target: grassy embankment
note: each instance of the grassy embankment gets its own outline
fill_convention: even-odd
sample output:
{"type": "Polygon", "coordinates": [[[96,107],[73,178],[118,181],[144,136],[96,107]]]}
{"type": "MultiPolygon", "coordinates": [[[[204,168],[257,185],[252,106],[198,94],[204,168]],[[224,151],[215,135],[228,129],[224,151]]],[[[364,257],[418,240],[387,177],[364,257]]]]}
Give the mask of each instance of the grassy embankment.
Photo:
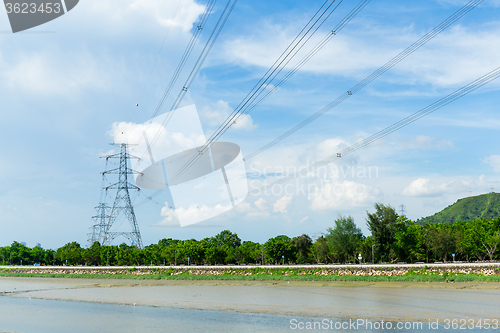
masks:
{"type": "Polygon", "coordinates": [[[416,269],[403,268],[387,269],[357,269],[353,268],[341,269],[324,269],[320,268],[310,269],[276,268],[272,269],[262,268],[240,269],[211,269],[189,268],[178,269],[172,268],[156,268],[152,269],[144,268],[115,269],[91,268],[82,269],[74,268],[47,269],[17,268],[7,268],[0,271],[0,276],[7,277],[63,278],[112,279],[193,280],[220,280],[263,281],[362,281],[372,282],[381,281],[416,282],[500,282],[500,268],[432,268],[425,267],[416,269]]]}

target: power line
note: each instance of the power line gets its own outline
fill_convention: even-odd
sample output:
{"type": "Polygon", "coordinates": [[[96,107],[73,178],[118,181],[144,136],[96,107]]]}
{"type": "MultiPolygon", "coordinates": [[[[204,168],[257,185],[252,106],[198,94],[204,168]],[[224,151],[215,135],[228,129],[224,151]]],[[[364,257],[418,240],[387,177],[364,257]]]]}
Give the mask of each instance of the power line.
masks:
{"type": "MultiPolygon", "coordinates": [[[[257,155],[263,151],[268,149],[304,127],[330,110],[337,106],[383,74],[417,50],[469,12],[485,0],[472,0],[418,40],[377,70],[333,101],[282,135],[246,157],[245,161],[257,155]]],[[[221,136],[216,133],[222,133],[220,128],[208,141],[202,149],[202,152],[209,147],[216,140],[221,136]]],[[[186,167],[182,168],[174,178],[178,177],[197,160],[198,156],[196,156],[186,163],[186,167]]],[[[227,127],[234,124],[225,122],[227,127]]]]}
{"type": "Polygon", "coordinates": [[[155,67],[162,51],[168,35],[170,31],[174,19],[175,19],[181,0],[179,0],[169,25],[165,34],[160,48],[154,62],[150,72],[142,90],[136,105],[137,106],[139,105],[141,101],[146,88],[150,80],[155,67]]]}
{"type": "MultiPolygon", "coordinates": [[[[416,112],[391,125],[380,131],[340,151],[335,153],[324,159],[304,168],[299,168],[299,171],[268,184],[247,193],[249,194],[259,194],[275,186],[283,184],[299,177],[304,176],[313,171],[369,145],[394,132],[447,105],[467,95],[494,80],[500,77],[500,66],[492,71],[484,75],[463,87],[439,100],[416,112]]],[[[224,200],[216,203],[224,203],[228,200],[224,200]]],[[[239,196],[246,194],[237,194],[239,196]]],[[[145,202],[141,202],[143,205],[145,202]]]]}
{"type": "MultiPolygon", "coordinates": [[[[323,37],[323,39],[286,74],[281,78],[279,82],[275,84],[271,81],[271,89],[261,90],[252,103],[248,105],[237,115],[235,121],[236,121],[242,116],[249,113],[259,105],[271,94],[275,91],[292,76],[333,38],[371,1],[369,0],[362,0],[352,9],[342,21],[323,37]],[[267,92],[258,101],[254,102],[263,92],[267,92]]],[[[290,58],[279,72],[290,62],[290,58]]],[[[229,128],[228,126],[221,135],[225,133],[229,128]]],[[[279,73],[277,73],[272,80],[274,80],[279,73]]]]}
{"type": "Polygon", "coordinates": [[[339,6],[343,0],[340,1],[333,9],[332,7],[336,0],[326,0],[314,15],[292,41],[268,70],[226,120],[219,127],[216,131],[199,150],[200,154],[188,160],[184,166],[173,176],[172,180],[176,179],[192,165],[196,162],[200,155],[205,153],[211,145],[214,142],[224,133],[226,128],[230,127],[234,123],[233,118],[239,113],[256,98],[261,91],[265,90],[267,86],[279,73],[306,43],[339,6]]]}
{"type": "Polygon", "coordinates": [[[245,161],[252,158],[283,140],[309,124],[324,114],[340,104],[386,72],[400,62],[417,50],[450,26],[485,0],[473,0],[468,3],[418,40],[374,72],[327,105],[294,127],[269,143],[245,157],[245,161]]]}
{"type": "MultiPolygon", "coordinates": [[[[181,102],[202,66],[204,62],[209,54],[220,33],[225,25],[235,6],[238,0],[229,0],[226,5],[213,30],[202,51],[189,75],[175,101],[170,110],[171,111],[167,116],[162,124],[162,128],[168,123],[173,115],[174,110],[176,109],[181,102]]],[[[160,135],[161,131],[159,130],[151,141],[150,145],[151,147],[155,144],[158,139],[160,135]]]]}
{"type": "Polygon", "coordinates": [[[367,138],[324,159],[291,175],[278,180],[259,189],[255,190],[250,193],[267,189],[276,185],[282,184],[296,178],[304,175],[347,155],[356,151],[404,127],[429,114],[472,92],[490,82],[496,79],[500,76],[500,67],[499,67],[474,81],[424,108],[397,122],[367,138]]]}
{"type": "MultiPolygon", "coordinates": [[[[269,69],[238,106],[230,117],[233,116],[238,109],[244,107],[260,90],[265,89],[265,85],[271,81],[288,63],[331,15],[343,0],[340,1],[336,6],[331,9],[336,0],[326,0],[313,16],[302,29],[269,69]],[[311,32],[315,26],[316,28],[311,35],[311,32]]],[[[371,0],[362,0],[360,4],[353,9],[335,28],[329,35],[336,35],[335,31],[339,31],[371,0]]],[[[196,161],[196,157],[187,162],[173,177],[170,182],[176,179],[196,161]]],[[[308,61],[319,50],[316,46],[316,51],[312,54],[313,50],[306,56],[308,61]]],[[[200,150],[201,155],[209,148],[209,144],[205,144],[200,150]]],[[[173,114],[169,114],[162,125],[164,126],[170,119],[173,114]]],[[[323,39],[320,43],[321,47],[332,37],[328,36],[328,40],[323,39]]],[[[164,190],[160,189],[151,195],[156,196],[164,190]]],[[[152,142],[154,143],[158,140],[159,132],[158,132],[152,142]]],[[[306,62],[302,61],[300,67],[306,62]]],[[[188,89],[183,89],[185,93],[188,89]]],[[[290,74],[287,78],[291,76],[290,74]]]]}
{"type": "Polygon", "coordinates": [[[179,105],[184,97],[191,84],[194,80],[211,50],[213,46],[225,25],[235,6],[238,0],[229,0],[224,9],[202,52],[199,57],[194,67],[190,73],[183,87],[176,100],[171,107],[170,111],[177,109],[179,105]]]}
{"type": "MultiPolygon", "coordinates": [[[[285,139],[312,122],[333,108],[337,106],[354,94],[376,79],[417,50],[450,26],[485,0],[472,0],[443,21],[437,26],[408,47],[371,74],[333,101],[291,129],[259,149],[246,156],[242,161],[247,161],[273,146],[279,142],[285,139]]],[[[362,9],[365,4],[361,3],[355,7],[345,19],[336,26],[343,27],[352,17],[358,8],[362,9]]],[[[179,176],[195,162],[198,156],[194,156],[174,177],[175,178],[179,176]]],[[[209,146],[214,142],[208,141],[205,146],[209,146]]],[[[157,195],[162,192],[160,190],[153,194],[157,195]]],[[[321,47],[321,42],[315,47],[321,47]]]]}
{"type": "Polygon", "coordinates": [[[187,61],[201,33],[204,28],[210,14],[211,13],[216,2],[216,0],[209,0],[201,17],[195,31],[192,36],[171,79],[152,115],[151,118],[156,117],[162,108],[171,90],[175,84],[187,61]]]}
{"type": "MultiPolygon", "coordinates": [[[[253,157],[284,139],[310,123],[334,107],[338,105],[350,96],[357,92],[401,61],[414,52],[429,41],[454,23],[485,0],[472,0],[465,5],[449,17],[410,46],[366,78],[332,102],[287,132],[258,150],[247,156],[244,160],[245,161],[253,157]]],[[[351,152],[346,151],[337,153],[334,157],[339,158],[351,152]]],[[[179,171],[177,177],[186,169],[189,168],[188,162],[184,168],[179,171]]],[[[152,194],[152,198],[162,192],[162,190],[158,190],[152,194]]],[[[205,145],[208,146],[212,143],[210,142],[205,145]]]]}

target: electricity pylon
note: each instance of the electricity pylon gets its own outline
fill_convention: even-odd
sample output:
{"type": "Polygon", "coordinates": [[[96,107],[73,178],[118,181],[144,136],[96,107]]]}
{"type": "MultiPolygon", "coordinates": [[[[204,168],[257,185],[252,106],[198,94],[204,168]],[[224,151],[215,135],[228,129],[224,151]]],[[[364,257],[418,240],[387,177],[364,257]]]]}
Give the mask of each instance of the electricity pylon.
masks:
{"type": "Polygon", "coordinates": [[[399,206],[400,210],[400,215],[402,216],[406,216],[406,206],[402,204],[399,206]]]}
{"type": "Polygon", "coordinates": [[[105,228],[110,217],[109,212],[111,207],[107,206],[102,200],[95,208],[97,215],[93,216],[92,219],[94,223],[91,228],[91,232],[89,235],[89,247],[96,241],[102,240],[101,232],[106,229],[105,228]]]}
{"type": "Polygon", "coordinates": [[[112,189],[117,189],[115,200],[112,208],[101,202],[96,208],[99,214],[92,218],[97,222],[93,227],[91,241],[92,242],[96,240],[102,245],[110,245],[113,240],[119,236],[123,236],[129,240],[132,245],[142,248],[142,241],[136,217],[130,197],[129,190],[140,190],[140,188],[128,182],[128,175],[133,174],[141,174],[128,167],[128,160],[139,158],[128,154],[127,149],[130,144],[120,143],[114,143],[110,145],[120,146],[120,152],[116,154],[106,156],[106,161],[111,158],[115,158],[119,159],[119,167],[108,171],[103,171],[103,176],[107,174],[118,174],[118,182],[105,187],[105,191],[112,189]],[[133,229],[129,232],[120,232],[112,231],[113,226],[120,214],[124,214],[133,229]],[[111,209],[111,213],[107,215],[108,210],[111,209]]]}

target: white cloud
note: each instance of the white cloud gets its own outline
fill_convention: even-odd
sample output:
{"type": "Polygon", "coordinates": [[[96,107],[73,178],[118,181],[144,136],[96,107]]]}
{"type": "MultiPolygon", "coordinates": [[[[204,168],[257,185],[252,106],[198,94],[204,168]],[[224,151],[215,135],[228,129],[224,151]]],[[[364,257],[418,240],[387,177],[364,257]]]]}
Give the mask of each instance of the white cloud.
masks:
{"type": "MultiPolygon", "coordinates": [[[[460,26],[453,26],[428,43],[383,76],[383,80],[410,85],[431,85],[439,87],[458,86],[476,79],[478,75],[485,74],[498,66],[497,55],[500,51],[500,25],[496,23],[486,23],[482,28],[471,28],[460,26]]],[[[377,69],[424,35],[428,30],[416,31],[412,24],[405,28],[397,27],[371,26],[362,34],[345,30],[331,41],[317,54],[302,67],[301,71],[342,76],[359,79],[364,77],[369,71],[377,69]]],[[[265,28],[274,32],[256,40],[248,40],[240,36],[225,44],[225,55],[230,59],[234,58],[239,50],[246,46],[246,52],[240,56],[241,64],[266,67],[270,66],[293,37],[296,30],[294,26],[284,27],[276,25],[265,28]]],[[[311,39],[311,48],[315,42],[311,39]]],[[[319,36],[323,35],[320,31],[319,36]]]]}
{"type": "Polygon", "coordinates": [[[454,148],[453,142],[446,140],[442,140],[436,141],[436,139],[428,136],[420,135],[407,142],[404,141],[400,142],[401,146],[405,148],[412,149],[430,150],[432,149],[443,150],[447,149],[454,148]]]}
{"type": "Polygon", "coordinates": [[[238,119],[235,121],[232,127],[236,128],[234,129],[252,130],[256,128],[257,127],[253,122],[253,120],[250,115],[246,114],[248,115],[243,115],[238,119]]]}
{"type": "Polygon", "coordinates": [[[344,139],[338,137],[334,138],[327,139],[321,142],[311,149],[307,150],[305,154],[304,154],[302,158],[306,156],[312,161],[316,161],[321,160],[336,153],[341,151],[343,149],[348,147],[349,145],[344,139]]]}
{"type": "Polygon", "coordinates": [[[273,206],[273,211],[276,212],[286,213],[288,205],[291,203],[292,199],[292,197],[290,196],[286,196],[287,195],[284,196],[278,200],[276,202],[273,206]]]}
{"type": "Polygon", "coordinates": [[[196,188],[194,189],[200,190],[209,186],[210,186],[210,183],[208,182],[202,182],[193,187],[196,188]]]}
{"type": "MultiPolygon", "coordinates": [[[[218,126],[224,122],[227,118],[234,110],[229,106],[227,102],[220,100],[216,102],[209,105],[205,106],[202,110],[203,117],[207,120],[208,125],[213,126],[218,126]]],[[[250,115],[243,115],[235,121],[231,127],[235,129],[247,130],[247,131],[255,129],[257,126],[253,122],[253,120],[250,115]]]]}
{"type": "MultiPolygon", "coordinates": [[[[318,144],[303,143],[285,146],[274,147],[264,152],[257,157],[250,166],[249,170],[256,178],[260,177],[265,178],[273,178],[277,175],[290,175],[297,172],[301,172],[316,162],[335,154],[348,146],[348,144],[343,138],[331,138],[323,141],[318,144]]],[[[309,173],[307,177],[323,177],[326,175],[340,175],[347,173],[351,173],[348,169],[359,162],[359,157],[357,153],[352,153],[318,170],[309,173]]]]}
{"type": "Polygon", "coordinates": [[[471,185],[470,183],[462,180],[455,180],[450,182],[442,183],[437,184],[430,181],[430,179],[424,178],[418,178],[410,183],[402,192],[402,195],[407,196],[425,197],[428,196],[439,196],[447,193],[454,192],[465,191],[469,189],[471,185]]]}
{"type": "Polygon", "coordinates": [[[492,168],[494,172],[500,172],[500,155],[491,155],[483,160],[484,163],[489,164],[492,168]]]}
{"type": "MultiPolygon", "coordinates": [[[[81,0],[78,6],[64,17],[44,25],[47,30],[55,30],[56,34],[52,34],[44,43],[37,37],[30,40],[29,36],[20,40],[20,44],[15,47],[3,38],[0,42],[3,50],[0,56],[0,86],[23,96],[34,94],[44,97],[60,96],[66,99],[73,99],[89,89],[95,94],[91,98],[111,92],[130,94],[130,89],[138,82],[142,83],[149,72],[152,62],[151,58],[158,53],[159,45],[166,35],[166,45],[187,42],[191,36],[190,31],[205,7],[194,0],[176,1],[148,0],[102,0],[97,2],[81,0]],[[117,51],[124,47],[128,48],[127,54],[117,51]],[[145,70],[140,63],[147,63],[149,67],[145,70]],[[166,26],[171,26],[169,33],[165,35],[166,26]],[[137,47],[137,36],[142,36],[137,47]],[[79,36],[72,39],[66,37],[70,35],[79,36]]],[[[168,52],[181,52],[176,49],[168,52]]],[[[162,63],[165,68],[171,67],[162,63]]]]}
{"type": "Polygon", "coordinates": [[[17,93],[26,93],[47,96],[59,95],[69,98],[85,89],[98,90],[109,90],[113,88],[111,72],[123,70],[119,64],[100,60],[84,51],[71,51],[63,57],[51,50],[45,50],[21,54],[11,60],[3,58],[0,64],[0,82],[4,87],[17,93]],[[66,57],[72,58],[71,62],[67,61],[66,57]]]}
{"type": "Polygon", "coordinates": [[[270,213],[266,211],[254,211],[247,213],[245,216],[246,219],[261,219],[268,218],[270,215],[270,213]]]}
{"type": "Polygon", "coordinates": [[[151,145],[155,145],[155,152],[174,151],[183,151],[205,144],[205,139],[204,135],[191,132],[188,132],[188,136],[180,132],[167,131],[163,125],[154,122],[150,125],[146,124],[138,124],[130,122],[116,122],[112,124],[111,130],[107,134],[113,138],[114,142],[122,142],[135,143],[142,142],[145,133],[150,140],[155,140],[150,142],[151,145]]]}
{"type": "Polygon", "coordinates": [[[178,5],[178,1],[148,0],[101,0],[98,2],[81,2],[78,8],[82,16],[92,17],[94,22],[100,25],[109,25],[109,30],[116,34],[127,32],[133,29],[138,29],[142,30],[146,27],[156,26],[160,25],[164,27],[169,26],[180,28],[184,32],[188,32],[192,27],[193,23],[204,10],[205,6],[198,4],[193,0],[182,1],[178,5]]]}
{"type": "Polygon", "coordinates": [[[301,224],[310,219],[309,216],[305,216],[307,217],[302,218],[300,222],[298,223],[301,224]]]}
{"type": "Polygon", "coordinates": [[[348,209],[354,207],[365,206],[374,202],[379,194],[379,190],[370,186],[346,180],[342,182],[333,180],[334,181],[328,181],[320,188],[310,194],[311,204],[311,208],[314,210],[337,209],[348,209]]]}
{"type": "Polygon", "coordinates": [[[168,207],[168,203],[165,203],[165,206],[161,210],[161,214],[164,218],[160,223],[160,225],[165,224],[169,224],[177,219],[177,218],[182,221],[202,221],[210,218],[215,215],[222,214],[232,207],[223,206],[219,204],[214,207],[209,207],[205,205],[200,207],[196,205],[190,205],[187,209],[182,207],[174,210],[168,207]]]}
{"type": "Polygon", "coordinates": [[[268,208],[266,200],[263,198],[261,198],[254,202],[255,206],[256,206],[261,210],[266,210],[268,208]]]}
{"type": "Polygon", "coordinates": [[[250,204],[246,202],[242,202],[236,207],[236,211],[238,212],[242,212],[242,213],[251,211],[252,209],[250,204]]]}

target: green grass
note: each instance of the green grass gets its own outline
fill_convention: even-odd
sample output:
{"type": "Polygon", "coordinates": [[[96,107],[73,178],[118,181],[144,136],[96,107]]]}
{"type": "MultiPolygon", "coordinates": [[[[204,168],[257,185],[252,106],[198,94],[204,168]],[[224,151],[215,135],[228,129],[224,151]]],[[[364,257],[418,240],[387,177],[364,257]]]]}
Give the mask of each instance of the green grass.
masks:
{"type": "Polygon", "coordinates": [[[150,280],[207,280],[240,281],[360,281],[373,282],[382,281],[407,282],[500,282],[500,275],[487,276],[474,274],[443,275],[431,274],[410,274],[399,276],[357,276],[349,275],[345,276],[329,275],[325,276],[311,275],[287,275],[267,274],[251,275],[247,276],[226,274],[222,275],[193,275],[184,273],[179,275],[159,274],[138,275],[124,274],[65,274],[43,273],[36,274],[32,273],[12,273],[4,272],[0,274],[1,277],[24,277],[47,278],[73,278],[96,279],[127,279],[150,280]]]}

